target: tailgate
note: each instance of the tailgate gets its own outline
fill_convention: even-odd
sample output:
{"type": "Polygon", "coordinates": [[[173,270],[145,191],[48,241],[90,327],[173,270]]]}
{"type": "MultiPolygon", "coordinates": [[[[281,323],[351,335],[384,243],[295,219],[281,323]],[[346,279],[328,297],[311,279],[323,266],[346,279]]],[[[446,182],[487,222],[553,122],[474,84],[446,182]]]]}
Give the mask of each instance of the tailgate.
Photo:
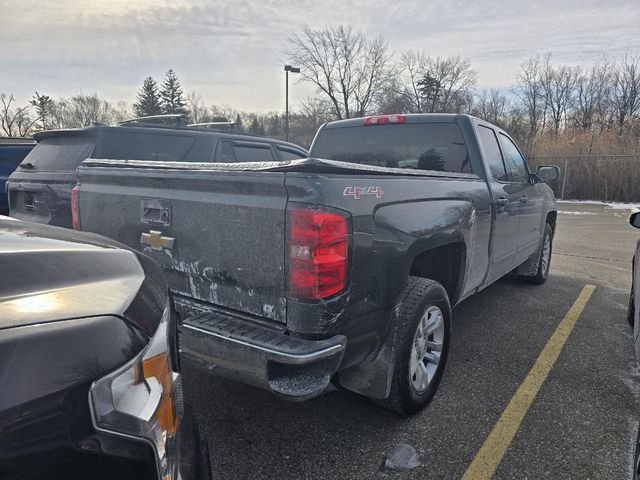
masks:
{"type": "Polygon", "coordinates": [[[218,172],[182,171],[135,168],[81,166],[79,170],[79,213],[82,230],[98,233],[115,239],[148,255],[160,263],[167,276],[171,290],[180,297],[285,322],[286,306],[284,254],[285,250],[285,212],[287,200],[283,172],[218,172]]]}
{"type": "Polygon", "coordinates": [[[71,227],[70,200],[70,194],[75,181],[75,174],[64,172],[21,172],[17,171],[12,174],[6,186],[9,197],[10,215],[21,220],[67,227],[71,227]]]}

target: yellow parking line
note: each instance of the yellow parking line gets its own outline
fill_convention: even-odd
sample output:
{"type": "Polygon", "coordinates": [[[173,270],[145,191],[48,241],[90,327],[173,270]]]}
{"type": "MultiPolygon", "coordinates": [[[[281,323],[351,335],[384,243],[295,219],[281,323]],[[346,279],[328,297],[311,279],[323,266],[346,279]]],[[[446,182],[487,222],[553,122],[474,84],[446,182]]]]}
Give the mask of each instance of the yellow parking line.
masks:
{"type": "Polygon", "coordinates": [[[540,354],[527,376],[523,381],[500,417],[498,421],[463,476],[461,480],[487,480],[492,477],[503,458],[509,446],[542,385],[559,356],[580,315],[595,289],[594,285],[585,285],[577,299],[558,326],[540,354]]]}

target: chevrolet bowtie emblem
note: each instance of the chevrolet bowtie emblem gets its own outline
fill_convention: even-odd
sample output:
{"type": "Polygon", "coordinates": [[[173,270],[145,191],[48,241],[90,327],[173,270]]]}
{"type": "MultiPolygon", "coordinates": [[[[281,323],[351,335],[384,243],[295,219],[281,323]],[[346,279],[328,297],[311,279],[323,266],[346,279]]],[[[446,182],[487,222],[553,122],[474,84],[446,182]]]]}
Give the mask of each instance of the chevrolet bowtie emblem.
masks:
{"type": "Polygon", "coordinates": [[[173,247],[175,239],[170,237],[164,237],[160,231],[149,230],[149,233],[142,233],[141,235],[140,242],[141,244],[150,246],[153,250],[157,251],[161,251],[165,248],[171,250],[173,247]]]}

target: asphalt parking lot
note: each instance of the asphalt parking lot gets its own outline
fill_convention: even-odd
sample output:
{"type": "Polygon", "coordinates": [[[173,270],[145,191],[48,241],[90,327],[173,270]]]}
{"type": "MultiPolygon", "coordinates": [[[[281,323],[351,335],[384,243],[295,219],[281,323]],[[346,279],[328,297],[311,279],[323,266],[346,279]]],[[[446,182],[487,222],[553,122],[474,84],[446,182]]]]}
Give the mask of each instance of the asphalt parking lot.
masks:
{"type": "Polygon", "coordinates": [[[284,403],[271,394],[188,370],[185,374],[186,396],[195,407],[210,448],[215,479],[293,478],[298,479],[364,479],[384,477],[402,479],[461,479],[559,325],[587,284],[596,287],[578,318],[559,355],[504,453],[497,461],[496,479],[630,479],[633,449],[640,411],[640,371],[634,359],[631,330],[626,321],[631,259],[640,232],[626,224],[629,211],[597,205],[561,203],[550,277],[543,286],[525,285],[508,276],[455,308],[451,350],[443,381],[431,404],[417,416],[407,419],[381,409],[360,396],[338,391],[302,404],[284,403]],[[401,441],[414,446],[420,457],[420,466],[397,474],[379,471],[386,454],[401,441]]]}

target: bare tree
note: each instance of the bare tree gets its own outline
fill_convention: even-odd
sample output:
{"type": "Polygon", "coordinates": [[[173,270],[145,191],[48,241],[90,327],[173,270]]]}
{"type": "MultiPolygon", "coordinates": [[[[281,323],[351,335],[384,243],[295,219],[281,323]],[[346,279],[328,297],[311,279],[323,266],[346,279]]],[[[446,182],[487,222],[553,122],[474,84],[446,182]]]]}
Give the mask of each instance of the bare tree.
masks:
{"type": "Polygon", "coordinates": [[[124,101],[120,101],[115,104],[111,104],[112,112],[112,123],[115,125],[119,124],[119,123],[130,119],[134,117],[134,112],[131,104],[124,101]]]}
{"type": "Polygon", "coordinates": [[[488,90],[483,90],[481,94],[476,97],[473,109],[473,114],[499,126],[506,127],[509,121],[509,115],[511,111],[511,105],[507,97],[500,90],[494,89],[488,90]]]}
{"type": "Polygon", "coordinates": [[[409,111],[417,113],[423,111],[424,98],[419,83],[424,78],[426,74],[425,68],[428,62],[426,55],[422,52],[411,50],[402,53],[398,67],[399,74],[397,78],[396,92],[409,106],[409,111]]]}
{"type": "Polygon", "coordinates": [[[581,74],[581,67],[574,67],[563,65],[554,67],[547,63],[543,75],[542,81],[545,103],[553,124],[553,131],[556,136],[558,135],[562,122],[566,115],[572,104],[577,82],[581,74]]]}
{"type": "Polygon", "coordinates": [[[365,115],[372,108],[374,100],[387,75],[387,64],[389,59],[386,41],[381,37],[370,40],[363,33],[348,26],[328,27],[321,29],[313,29],[305,25],[300,32],[288,37],[289,47],[287,54],[289,60],[301,69],[302,78],[316,86],[319,92],[326,96],[331,103],[334,116],[339,119],[365,115]]]}
{"type": "Polygon", "coordinates": [[[606,105],[610,90],[612,65],[608,59],[603,58],[592,66],[588,72],[580,73],[576,80],[576,88],[574,108],[575,121],[578,127],[584,131],[590,130],[597,120],[601,120],[606,109],[606,105]]]}
{"type": "Polygon", "coordinates": [[[29,111],[30,105],[12,108],[15,99],[13,94],[7,95],[1,92],[0,97],[0,126],[5,135],[9,137],[15,137],[13,136],[24,137],[28,134],[37,120],[29,118],[29,111]]]}
{"type": "Polygon", "coordinates": [[[422,60],[426,63],[422,66],[424,74],[418,82],[418,88],[423,100],[421,111],[432,112],[460,112],[470,105],[470,92],[476,85],[478,76],[467,59],[457,56],[447,57],[423,57],[422,60]]]}
{"type": "Polygon", "coordinates": [[[62,98],[56,101],[53,101],[50,115],[51,119],[51,126],[54,128],[78,128],[92,125],[93,124],[111,124],[114,120],[114,112],[111,104],[94,93],[95,94],[79,94],[66,98],[62,98]]]}
{"type": "Polygon", "coordinates": [[[544,70],[544,65],[548,58],[548,53],[544,58],[537,55],[528,59],[521,64],[520,71],[517,76],[515,86],[512,91],[520,101],[525,111],[528,118],[529,128],[529,138],[534,137],[538,132],[541,124],[544,111],[544,88],[543,84],[544,70]]]}
{"type": "Polygon", "coordinates": [[[205,123],[210,115],[208,109],[204,103],[203,99],[201,94],[195,91],[191,91],[186,98],[186,105],[189,117],[192,123],[205,123]]]}
{"type": "Polygon", "coordinates": [[[611,100],[615,113],[618,126],[621,131],[630,118],[639,116],[640,112],[640,54],[632,55],[626,54],[622,62],[616,70],[613,81],[611,100]]]}

